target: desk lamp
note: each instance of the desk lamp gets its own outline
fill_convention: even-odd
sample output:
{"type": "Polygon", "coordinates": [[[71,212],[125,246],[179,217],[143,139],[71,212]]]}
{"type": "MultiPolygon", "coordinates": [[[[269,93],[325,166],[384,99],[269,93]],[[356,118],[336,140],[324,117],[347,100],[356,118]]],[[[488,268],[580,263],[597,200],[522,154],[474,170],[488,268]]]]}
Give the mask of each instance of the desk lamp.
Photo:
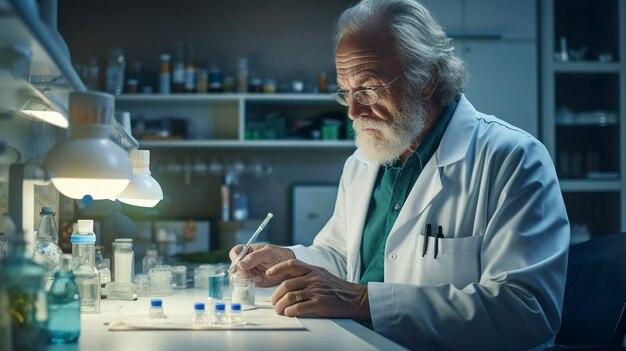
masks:
{"type": "Polygon", "coordinates": [[[130,154],[133,168],[133,174],[129,184],[117,198],[120,201],[131,205],[143,207],[154,207],[159,201],[163,199],[163,193],[159,184],[151,175],[149,168],[149,162],[150,152],[147,150],[131,150],[130,154]]]}
{"type": "Polygon", "coordinates": [[[43,166],[49,172],[52,183],[59,192],[70,198],[80,199],[89,194],[94,200],[113,198],[119,195],[129,183],[132,173],[131,163],[127,153],[123,150],[110,139],[113,133],[114,97],[109,94],[98,92],[72,92],[69,97],[70,123],[69,132],[69,138],[59,143],[52,148],[46,157],[43,166]]]}

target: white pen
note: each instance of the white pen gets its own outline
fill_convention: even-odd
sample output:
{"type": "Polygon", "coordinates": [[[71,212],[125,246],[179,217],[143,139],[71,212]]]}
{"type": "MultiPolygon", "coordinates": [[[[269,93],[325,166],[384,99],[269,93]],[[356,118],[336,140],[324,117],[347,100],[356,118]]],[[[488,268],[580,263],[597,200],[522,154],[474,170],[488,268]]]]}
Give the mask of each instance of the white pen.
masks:
{"type": "Polygon", "coordinates": [[[237,257],[231,264],[228,270],[231,273],[233,269],[245,255],[247,252],[251,244],[255,242],[256,239],[260,233],[264,228],[269,221],[273,216],[273,214],[272,213],[268,213],[266,217],[250,238],[247,243],[246,243],[237,257]]]}

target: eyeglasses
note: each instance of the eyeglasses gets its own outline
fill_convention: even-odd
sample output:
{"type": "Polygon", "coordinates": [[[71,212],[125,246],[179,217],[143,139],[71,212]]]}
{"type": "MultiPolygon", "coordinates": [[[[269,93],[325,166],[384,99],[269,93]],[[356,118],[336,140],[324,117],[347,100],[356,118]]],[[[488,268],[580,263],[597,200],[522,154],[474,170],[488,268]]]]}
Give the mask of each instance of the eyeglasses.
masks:
{"type": "Polygon", "coordinates": [[[377,103],[381,99],[378,92],[384,89],[399,78],[403,74],[400,74],[387,83],[382,86],[378,88],[366,88],[352,92],[351,94],[347,91],[340,89],[336,92],[333,95],[336,101],[340,104],[344,106],[350,106],[347,100],[347,96],[351,96],[352,99],[356,100],[359,104],[364,105],[372,105],[377,103]]]}

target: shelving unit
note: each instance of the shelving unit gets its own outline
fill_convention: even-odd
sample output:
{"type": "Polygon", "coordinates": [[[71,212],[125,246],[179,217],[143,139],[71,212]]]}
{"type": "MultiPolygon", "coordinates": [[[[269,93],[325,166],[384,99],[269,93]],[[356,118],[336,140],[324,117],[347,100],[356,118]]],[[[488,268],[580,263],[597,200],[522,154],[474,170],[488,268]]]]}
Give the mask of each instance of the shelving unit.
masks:
{"type": "Polygon", "coordinates": [[[145,137],[140,143],[143,148],[255,148],[259,147],[316,149],[321,148],[354,148],[353,140],[347,139],[346,127],[348,123],[345,108],[337,104],[331,94],[248,94],[218,93],[214,94],[130,94],[117,97],[116,109],[131,112],[134,123],[152,124],[174,117],[178,122],[187,125],[185,135],[156,137],[152,135],[145,137]],[[318,131],[320,139],[314,139],[309,132],[321,128],[320,123],[329,120],[338,125],[337,138],[322,140],[324,136],[318,131]],[[297,124],[303,131],[293,132],[297,124]]]}
{"type": "Polygon", "coordinates": [[[540,2],[541,18],[542,139],[555,162],[572,228],[572,243],[581,238],[626,230],[626,178],[624,174],[626,163],[626,64],[626,0],[551,0],[540,2]],[[583,53],[579,60],[573,59],[583,53]]]}

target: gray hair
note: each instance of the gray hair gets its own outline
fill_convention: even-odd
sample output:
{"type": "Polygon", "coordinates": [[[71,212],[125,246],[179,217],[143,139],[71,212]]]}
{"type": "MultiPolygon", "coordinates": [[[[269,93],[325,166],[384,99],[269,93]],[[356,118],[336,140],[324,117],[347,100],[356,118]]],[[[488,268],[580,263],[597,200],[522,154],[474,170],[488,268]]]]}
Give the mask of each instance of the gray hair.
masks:
{"type": "Polygon", "coordinates": [[[389,29],[400,58],[406,78],[408,92],[413,94],[424,89],[434,80],[438,80],[436,89],[433,94],[434,99],[440,106],[445,106],[460,95],[467,79],[468,74],[463,62],[455,52],[450,39],[446,35],[442,28],[426,8],[415,0],[364,0],[348,9],[341,15],[336,24],[334,34],[334,42],[335,48],[344,37],[357,33],[372,23],[385,23],[389,29]]]}

